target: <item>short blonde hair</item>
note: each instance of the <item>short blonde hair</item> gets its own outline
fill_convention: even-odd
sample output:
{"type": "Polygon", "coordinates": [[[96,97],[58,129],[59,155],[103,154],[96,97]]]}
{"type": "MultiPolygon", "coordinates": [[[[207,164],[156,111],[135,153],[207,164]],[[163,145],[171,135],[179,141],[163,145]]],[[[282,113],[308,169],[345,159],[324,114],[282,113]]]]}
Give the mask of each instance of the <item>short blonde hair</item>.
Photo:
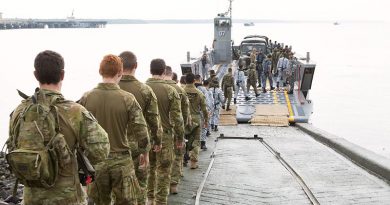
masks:
{"type": "Polygon", "coordinates": [[[119,73],[122,73],[123,71],[123,64],[121,58],[115,55],[111,54],[104,56],[103,60],[101,61],[100,66],[99,72],[101,76],[106,77],[113,77],[119,73]]]}

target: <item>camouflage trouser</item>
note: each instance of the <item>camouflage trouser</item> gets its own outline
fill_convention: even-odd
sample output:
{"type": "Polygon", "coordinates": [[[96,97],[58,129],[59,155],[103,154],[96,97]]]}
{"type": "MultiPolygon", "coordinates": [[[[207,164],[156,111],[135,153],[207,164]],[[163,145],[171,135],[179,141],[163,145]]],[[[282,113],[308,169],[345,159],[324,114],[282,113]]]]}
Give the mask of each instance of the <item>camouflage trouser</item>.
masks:
{"type": "Polygon", "coordinates": [[[258,94],[256,82],[257,83],[256,81],[249,81],[248,79],[247,86],[247,91],[249,94],[250,87],[251,85],[254,89],[254,91],[256,95],[258,94]]]}
{"type": "Polygon", "coordinates": [[[174,185],[181,183],[180,182],[183,171],[183,165],[184,149],[177,149],[175,146],[174,148],[175,158],[173,163],[171,177],[171,184],[175,184],[174,185]]]}
{"type": "Polygon", "coordinates": [[[131,157],[129,153],[129,155],[125,155],[109,158],[104,161],[96,166],[96,179],[89,187],[88,193],[90,197],[92,197],[96,205],[104,205],[111,204],[112,201],[111,194],[113,194],[115,198],[114,204],[118,205],[123,204],[137,204],[137,198],[140,192],[140,188],[135,174],[133,162],[131,157]]]}
{"type": "Polygon", "coordinates": [[[42,205],[61,205],[65,204],[70,205],[87,205],[86,194],[82,188],[80,182],[79,184],[78,176],[73,176],[71,177],[62,177],[57,181],[55,186],[49,189],[41,188],[34,188],[25,186],[23,192],[23,200],[24,204],[28,205],[32,204],[33,205],[37,204],[42,205]]]}
{"type": "Polygon", "coordinates": [[[227,100],[227,105],[230,106],[232,95],[233,91],[233,87],[232,86],[230,87],[225,87],[224,92],[225,99],[224,106],[226,102],[227,100]]]}
{"type": "Polygon", "coordinates": [[[155,189],[157,177],[157,164],[160,163],[156,160],[160,157],[156,157],[159,156],[161,152],[156,153],[151,150],[149,153],[149,171],[148,176],[147,191],[147,195],[148,199],[155,199],[155,189]]]}
{"type": "Polygon", "coordinates": [[[135,173],[141,189],[140,189],[141,191],[138,196],[137,199],[138,204],[145,204],[146,202],[147,194],[148,176],[148,171],[149,173],[148,167],[146,170],[140,169],[138,168],[140,164],[139,163],[139,156],[133,156],[133,160],[135,169],[135,173]]]}
{"type": "MultiPolygon", "coordinates": [[[[187,144],[188,145],[186,148],[189,152],[191,162],[192,161],[193,161],[197,162],[199,157],[200,143],[200,138],[202,126],[196,126],[187,136],[188,141],[187,144]]],[[[194,123],[195,121],[199,125],[203,124],[204,123],[200,123],[200,116],[194,116],[193,114],[192,119],[194,123]]]]}
{"type": "Polygon", "coordinates": [[[220,111],[220,107],[219,109],[218,107],[214,109],[211,116],[211,124],[216,125],[220,124],[219,123],[220,113],[219,115],[220,111]]]}
{"type": "MultiPolygon", "coordinates": [[[[157,175],[156,180],[151,181],[151,177],[148,186],[148,198],[153,199],[155,194],[155,199],[156,203],[161,204],[167,204],[171,180],[171,176],[172,166],[174,160],[173,137],[171,132],[168,133],[164,131],[162,141],[162,147],[161,152],[156,155],[156,168],[157,175]]],[[[152,170],[149,171],[152,172],[152,170]]]]}

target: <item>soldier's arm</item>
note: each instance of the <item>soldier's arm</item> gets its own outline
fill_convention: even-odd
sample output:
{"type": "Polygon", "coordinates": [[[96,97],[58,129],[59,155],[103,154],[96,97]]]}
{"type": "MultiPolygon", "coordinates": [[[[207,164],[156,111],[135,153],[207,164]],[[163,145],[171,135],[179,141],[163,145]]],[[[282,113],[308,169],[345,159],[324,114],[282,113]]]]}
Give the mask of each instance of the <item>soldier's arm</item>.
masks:
{"type": "Polygon", "coordinates": [[[184,124],[182,115],[181,110],[181,103],[179,95],[175,90],[171,90],[173,91],[175,91],[170,94],[170,114],[169,112],[171,122],[173,123],[174,131],[174,135],[176,139],[179,143],[182,143],[184,140],[184,124]]]}
{"type": "Polygon", "coordinates": [[[187,96],[184,92],[185,92],[184,89],[182,95],[180,96],[181,98],[181,109],[184,122],[185,127],[189,122],[189,101],[187,96]]]}
{"type": "Polygon", "coordinates": [[[150,136],[150,140],[153,140],[154,144],[155,145],[159,145],[161,144],[162,134],[162,129],[159,114],[158,108],[157,99],[153,91],[149,88],[150,94],[149,93],[150,98],[149,102],[146,107],[145,114],[145,119],[149,127],[151,132],[150,136]]]}
{"type": "Polygon", "coordinates": [[[83,110],[80,122],[79,137],[79,146],[83,149],[86,156],[90,161],[94,165],[106,159],[110,150],[110,146],[108,136],[105,130],[99,125],[97,121],[91,113],[86,110],[83,110]]]}
{"type": "Polygon", "coordinates": [[[148,153],[151,148],[147,125],[140,106],[134,97],[133,96],[133,100],[129,101],[128,102],[128,107],[129,125],[128,127],[132,129],[135,137],[138,143],[138,148],[139,152],[143,154],[148,153]]]}
{"type": "Polygon", "coordinates": [[[226,77],[224,76],[221,83],[221,88],[224,89],[224,85],[225,83],[226,77]]]}

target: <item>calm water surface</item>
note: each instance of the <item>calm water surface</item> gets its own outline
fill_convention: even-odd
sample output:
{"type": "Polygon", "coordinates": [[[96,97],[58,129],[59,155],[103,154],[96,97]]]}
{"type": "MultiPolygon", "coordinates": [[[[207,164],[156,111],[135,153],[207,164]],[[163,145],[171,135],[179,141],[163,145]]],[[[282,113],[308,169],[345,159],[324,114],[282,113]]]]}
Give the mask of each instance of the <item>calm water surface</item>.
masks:
{"type": "MultiPolygon", "coordinates": [[[[390,99],[390,62],[388,58],[390,47],[390,23],[343,23],[337,26],[324,23],[270,23],[266,24],[258,24],[252,27],[245,27],[241,24],[233,24],[233,38],[237,45],[245,35],[256,34],[267,35],[273,40],[293,45],[293,50],[304,55],[309,50],[313,60],[317,63],[317,67],[310,97],[314,103],[314,112],[311,121],[315,126],[344,138],[363,147],[390,158],[390,110],[388,106],[390,99]]],[[[186,52],[190,51],[193,56],[198,56],[205,45],[210,46],[213,39],[213,24],[136,24],[134,25],[109,25],[104,29],[56,29],[34,30],[14,30],[0,31],[0,86],[2,90],[0,98],[0,143],[3,144],[8,136],[8,124],[9,114],[22,99],[17,95],[16,88],[31,95],[37,84],[33,76],[33,62],[36,54],[43,50],[49,49],[54,50],[62,54],[65,60],[65,70],[66,74],[63,86],[63,93],[67,99],[78,100],[84,92],[93,88],[101,80],[98,71],[99,63],[103,56],[110,53],[117,54],[125,50],[130,50],[136,53],[138,57],[139,67],[137,73],[138,78],[143,81],[149,77],[149,61],[154,58],[162,58],[180,74],[180,64],[186,56],[186,52]]]]}

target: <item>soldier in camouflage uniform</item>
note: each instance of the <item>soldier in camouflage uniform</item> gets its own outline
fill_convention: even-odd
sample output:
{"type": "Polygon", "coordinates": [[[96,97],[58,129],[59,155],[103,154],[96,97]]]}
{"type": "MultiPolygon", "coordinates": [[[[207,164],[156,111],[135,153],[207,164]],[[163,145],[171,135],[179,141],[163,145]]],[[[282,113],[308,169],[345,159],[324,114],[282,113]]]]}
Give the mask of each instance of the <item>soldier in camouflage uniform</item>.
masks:
{"type": "Polygon", "coordinates": [[[210,84],[209,87],[211,88],[216,86],[218,86],[214,84],[216,81],[218,85],[219,81],[218,77],[217,77],[215,72],[214,70],[210,70],[210,78],[206,79],[208,80],[210,84]]]}
{"type": "Polygon", "coordinates": [[[228,73],[224,75],[223,79],[222,80],[221,86],[224,93],[224,97],[225,97],[224,101],[222,105],[222,109],[225,109],[225,105],[227,100],[226,112],[227,111],[231,110],[230,107],[231,100],[234,89],[234,78],[232,74],[232,69],[230,66],[228,69],[228,73]]]}
{"type": "MultiPolygon", "coordinates": [[[[43,51],[36,56],[35,61],[35,69],[34,74],[39,83],[40,90],[36,92],[36,98],[38,104],[55,101],[55,105],[58,109],[58,113],[61,117],[59,121],[60,133],[63,134],[68,146],[73,154],[75,150],[78,146],[84,150],[85,154],[94,166],[106,159],[109,151],[109,143],[107,134],[92,115],[82,106],[69,100],[65,100],[61,93],[61,88],[64,77],[64,63],[63,59],[58,53],[51,51],[43,51]]],[[[61,205],[65,204],[74,205],[83,205],[87,204],[86,195],[80,184],[79,179],[76,156],[71,154],[70,164],[64,168],[60,168],[58,178],[54,186],[50,188],[41,188],[24,186],[23,200],[24,204],[40,204],[61,205]]],[[[20,131],[15,123],[19,120],[21,114],[26,107],[32,104],[33,99],[30,97],[22,102],[12,113],[9,128],[9,138],[7,142],[9,152],[19,147],[17,138],[20,131]]]]}
{"type": "Polygon", "coordinates": [[[249,93],[250,87],[251,85],[254,89],[255,95],[257,97],[261,94],[258,94],[257,87],[257,72],[255,68],[255,64],[251,62],[249,72],[248,71],[247,87],[247,93],[249,93]]]}
{"type": "Polygon", "coordinates": [[[146,84],[150,86],[156,95],[158,102],[160,117],[163,129],[162,146],[161,154],[157,155],[158,161],[157,166],[157,181],[149,181],[148,186],[148,203],[152,204],[155,198],[156,204],[167,204],[167,200],[171,181],[171,171],[174,159],[174,147],[176,143],[176,149],[180,149],[183,147],[184,135],[183,119],[181,111],[181,105],[180,96],[174,88],[166,83],[163,79],[166,65],[164,60],[160,59],[155,59],[151,61],[150,70],[152,77],[147,80],[146,84]]]}
{"type": "MultiPolygon", "coordinates": [[[[164,79],[168,85],[172,86],[178,93],[180,97],[181,103],[181,107],[182,115],[184,122],[183,127],[188,126],[191,120],[190,118],[189,111],[189,102],[186,94],[183,88],[181,88],[173,79],[172,81],[173,75],[172,69],[170,66],[166,66],[165,74],[164,75],[164,79]]],[[[184,148],[182,148],[178,149],[176,146],[174,150],[175,152],[175,159],[173,163],[171,175],[171,182],[170,193],[172,194],[176,194],[178,193],[177,186],[180,182],[183,166],[184,148]]],[[[176,142],[176,138],[175,136],[175,140],[176,142]]],[[[184,139],[184,134],[183,137],[184,139]]]]}
{"type": "Polygon", "coordinates": [[[257,52],[256,48],[253,48],[251,53],[250,56],[251,63],[257,64],[256,63],[257,52]]]}
{"type": "Polygon", "coordinates": [[[145,170],[148,165],[148,155],[150,148],[149,136],[147,126],[140,106],[132,94],[120,89],[118,83],[122,77],[123,67],[122,61],[118,56],[112,55],[108,55],[103,58],[100,64],[99,72],[104,80],[96,88],[84,94],[80,101],[97,119],[100,125],[107,131],[111,147],[108,157],[103,163],[96,167],[96,180],[88,190],[96,205],[102,205],[111,204],[113,193],[115,204],[137,204],[138,195],[141,190],[136,175],[128,138],[127,133],[131,132],[136,139],[138,145],[139,159],[139,167],[145,170]]]}
{"type": "Polygon", "coordinates": [[[192,126],[187,129],[186,132],[188,138],[187,149],[190,153],[190,169],[194,169],[198,168],[199,150],[200,142],[201,126],[201,112],[203,113],[204,119],[203,123],[203,127],[207,127],[209,119],[208,114],[206,107],[206,103],[205,96],[195,87],[194,82],[195,77],[193,73],[186,74],[186,85],[184,89],[186,92],[190,102],[190,109],[192,120],[192,126]]]}
{"type": "Polygon", "coordinates": [[[138,204],[145,204],[147,199],[147,181],[149,177],[152,181],[156,180],[156,153],[161,150],[161,145],[162,129],[160,121],[156,96],[149,86],[139,81],[135,78],[135,72],[137,68],[137,58],[133,52],[125,51],[119,55],[123,62],[123,76],[119,83],[120,88],[134,95],[142,110],[149,129],[151,144],[153,144],[153,149],[151,149],[149,153],[150,167],[150,173],[149,168],[143,169],[138,167],[140,166],[139,155],[141,154],[138,149],[138,143],[136,137],[134,136],[134,132],[128,132],[127,135],[132,154],[132,156],[136,170],[135,172],[141,188],[141,193],[138,198],[138,204]]]}

